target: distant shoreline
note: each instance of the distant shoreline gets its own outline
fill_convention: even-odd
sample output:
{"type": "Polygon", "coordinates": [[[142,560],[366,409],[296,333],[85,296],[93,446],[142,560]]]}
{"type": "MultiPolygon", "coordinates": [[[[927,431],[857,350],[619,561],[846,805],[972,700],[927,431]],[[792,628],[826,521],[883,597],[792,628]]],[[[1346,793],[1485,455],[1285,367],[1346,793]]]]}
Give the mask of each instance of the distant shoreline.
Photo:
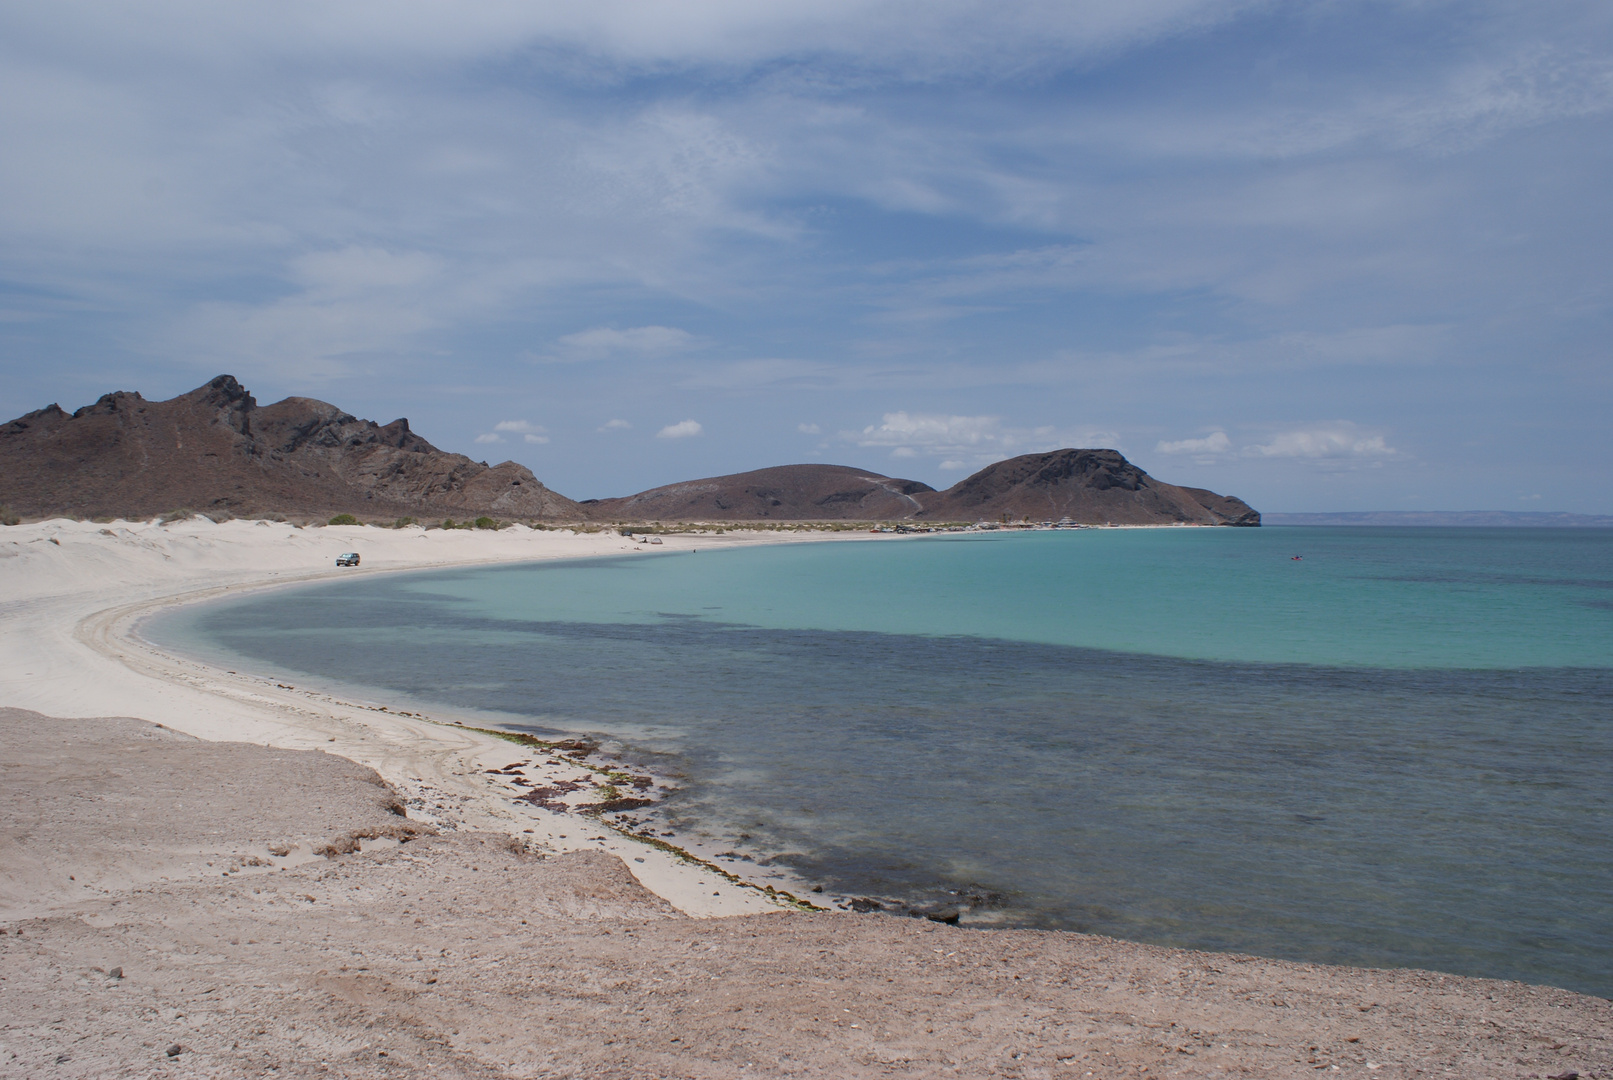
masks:
{"type": "Polygon", "coordinates": [[[1613,528],[1613,515],[1594,515],[1553,512],[1463,511],[1370,511],[1366,512],[1292,513],[1267,512],[1263,514],[1263,524],[1267,526],[1403,527],[1613,528]]]}

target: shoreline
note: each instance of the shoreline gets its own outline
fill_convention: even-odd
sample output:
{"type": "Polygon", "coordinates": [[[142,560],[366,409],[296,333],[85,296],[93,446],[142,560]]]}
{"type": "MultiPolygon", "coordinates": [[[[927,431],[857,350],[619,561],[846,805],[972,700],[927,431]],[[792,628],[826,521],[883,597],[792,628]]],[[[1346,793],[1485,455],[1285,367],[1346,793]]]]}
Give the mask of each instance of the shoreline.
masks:
{"type": "MultiPolygon", "coordinates": [[[[1613,1078],[1613,1002],[1551,987],[1406,969],[1354,968],[1149,945],[1068,931],[970,929],[922,919],[796,909],[656,844],[627,839],[582,814],[557,815],[525,800],[508,767],[527,758],[556,778],[584,772],[556,743],[433,720],[167,654],[130,634],[145,613],[175,603],[335,576],[334,554],[355,548],[353,531],[307,535],[244,523],[111,529],[69,522],[0,529],[0,829],[0,1075],[348,1077],[371,1080],[423,1074],[451,1080],[544,1076],[729,1080],[747,1076],[1090,1078],[1346,1075],[1382,1080],[1444,1076],[1613,1078]],[[543,840],[541,814],[567,836],[543,840]]],[[[618,554],[621,538],[509,534],[422,539],[370,533],[361,547],[368,572],[618,554]]]]}
{"type": "MultiPolygon", "coordinates": [[[[813,884],[781,875],[759,883],[677,844],[635,835],[607,820],[518,802],[492,773],[512,763],[514,732],[493,732],[474,714],[432,707],[431,715],[317,690],[298,690],[289,678],[229,671],[194,657],[173,654],[138,634],[139,623],[160,611],[213,599],[351,576],[541,561],[779,543],[890,539],[859,532],[743,532],[668,534],[653,549],[612,532],[575,534],[513,526],[493,533],[335,525],[300,529],[281,523],[237,520],[220,523],[195,518],[164,525],[148,522],[89,523],[59,519],[0,530],[1,704],[61,717],[137,716],[210,741],[244,741],[283,749],[322,749],[376,769],[406,800],[412,817],[447,831],[498,831],[559,852],[602,849],[618,857],[644,886],[689,916],[716,917],[817,906],[792,894],[813,884]],[[336,554],[358,548],[366,561],[356,570],[335,568],[336,554]],[[108,605],[107,595],[136,595],[108,605]]],[[[543,787],[571,780],[577,769],[531,761],[523,768],[524,780],[543,787]]]]}
{"type": "MultiPolygon", "coordinates": [[[[945,916],[940,907],[889,896],[831,890],[787,864],[737,853],[734,839],[692,834],[665,820],[665,794],[651,806],[626,806],[627,818],[575,811],[600,799],[589,790],[633,758],[589,762],[555,754],[552,744],[580,739],[611,744],[625,739],[605,728],[548,728],[522,716],[405,699],[387,688],[274,671],[226,668],[227,658],[191,655],[147,639],[139,630],[161,611],[359,575],[413,573],[569,559],[620,558],[700,549],[811,542],[918,539],[927,534],[784,530],[666,533],[655,547],[612,531],[579,534],[514,526],[497,532],[363,526],[299,527],[272,521],[190,519],[177,522],[91,523],[64,519],[0,529],[0,695],[0,705],[60,716],[162,715],[170,727],[199,737],[332,752],[377,770],[423,822],[449,830],[498,831],[552,851],[604,850],[620,858],[647,888],[691,916],[725,916],[785,908],[886,913],[917,918],[945,916]],[[20,639],[36,649],[70,625],[72,642],[94,656],[97,679],[62,672],[45,691],[71,684],[72,694],[20,692],[20,639]],[[337,569],[334,554],[362,546],[366,560],[359,569],[337,569]],[[103,605],[104,593],[132,589],[143,593],[132,602],[103,605]],[[538,803],[522,797],[544,789],[553,796],[538,803]],[[531,740],[524,756],[509,745],[531,740]]],[[[998,923],[988,918],[962,920],[981,929],[998,923]]],[[[662,793],[676,789],[657,776],[662,793]]]]}

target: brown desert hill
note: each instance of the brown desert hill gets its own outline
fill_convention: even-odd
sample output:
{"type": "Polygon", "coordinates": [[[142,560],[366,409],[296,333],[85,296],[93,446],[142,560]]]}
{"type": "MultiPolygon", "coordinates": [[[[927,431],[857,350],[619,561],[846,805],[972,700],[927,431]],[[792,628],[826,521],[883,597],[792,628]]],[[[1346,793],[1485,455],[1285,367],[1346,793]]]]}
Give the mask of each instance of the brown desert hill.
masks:
{"type": "Polygon", "coordinates": [[[71,414],[54,404],[0,426],[0,502],[23,515],[147,517],[181,508],[240,516],[271,513],[323,515],[346,512],[378,517],[436,514],[575,520],[581,516],[575,503],[547,489],[524,467],[510,461],[495,466],[439,450],[411,431],[405,418],[383,425],[355,417],[328,403],[293,397],[262,408],[234,377],[222,374],[200,388],[167,401],[151,402],[134,392],[114,392],[71,414]]]}
{"type": "Polygon", "coordinates": [[[1257,526],[1261,516],[1241,500],[1202,489],[1179,487],[1158,481],[1111,449],[1067,449],[1047,453],[1026,455],[992,464],[943,492],[916,481],[891,478],[872,471],[832,465],[790,465],[663,486],[630,497],[584,501],[580,507],[595,521],[824,521],[828,520],[966,522],[989,520],[1071,521],[1087,524],[1183,524],[1257,526]]]}
{"type": "Polygon", "coordinates": [[[920,482],[840,465],[788,465],[667,485],[625,497],[574,502],[546,488],[528,469],[510,460],[495,466],[436,449],[400,419],[384,425],[355,417],[326,402],[296,396],[261,408],[234,376],[222,375],[192,392],[154,403],[135,392],[113,392],[69,415],[55,404],[0,426],[0,505],[26,516],[145,517],[186,508],[210,514],[327,516],[346,512],[370,518],[447,516],[579,522],[710,521],[1071,521],[1087,524],[1260,525],[1260,514],[1237,498],[1157,481],[1112,449],[1067,449],[998,461],[942,492],[920,482]]]}
{"type": "Polygon", "coordinates": [[[910,518],[922,508],[915,495],[935,492],[929,485],[844,466],[807,464],[782,466],[661,486],[627,497],[583,501],[581,506],[592,519],[602,521],[718,521],[773,520],[777,521],[888,520],[910,518]]]}
{"type": "Polygon", "coordinates": [[[1239,499],[1201,489],[1180,487],[1156,480],[1112,449],[1065,449],[1044,453],[1024,455],[990,465],[943,492],[922,498],[923,508],[916,516],[935,521],[1013,520],[1056,521],[1067,518],[1075,522],[1093,524],[1179,524],[1259,526],[1261,515],[1239,499]]]}

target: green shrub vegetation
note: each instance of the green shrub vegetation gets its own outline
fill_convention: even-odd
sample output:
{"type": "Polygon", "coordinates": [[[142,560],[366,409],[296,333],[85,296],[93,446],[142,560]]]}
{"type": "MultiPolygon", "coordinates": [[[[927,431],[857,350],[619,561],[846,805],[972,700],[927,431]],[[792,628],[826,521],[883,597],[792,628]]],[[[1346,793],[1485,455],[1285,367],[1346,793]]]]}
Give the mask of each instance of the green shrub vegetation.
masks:
{"type": "Polygon", "coordinates": [[[411,516],[405,516],[397,519],[393,522],[391,527],[394,529],[401,529],[417,523],[417,519],[411,516]]]}
{"type": "Polygon", "coordinates": [[[496,530],[502,527],[501,523],[490,517],[486,516],[482,516],[475,519],[474,523],[474,527],[479,530],[496,530]]]}
{"type": "Polygon", "coordinates": [[[347,513],[343,513],[334,516],[328,520],[327,524],[331,526],[358,525],[359,521],[354,515],[347,513]]]}
{"type": "Polygon", "coordinates": [[[0,525],[9,526],[14,526],[20,524],[20,517],[12,512],[7,506],[0,505],[0,525]]]}

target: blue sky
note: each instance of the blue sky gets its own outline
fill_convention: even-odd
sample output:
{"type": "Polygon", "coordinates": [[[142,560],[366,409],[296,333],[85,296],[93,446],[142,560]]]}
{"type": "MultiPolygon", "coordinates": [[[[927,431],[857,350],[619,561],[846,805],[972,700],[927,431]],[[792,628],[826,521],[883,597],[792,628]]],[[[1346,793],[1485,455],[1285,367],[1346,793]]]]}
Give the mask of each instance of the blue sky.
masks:
{"type": "Polygon", "coordinates": [[[430,4],[410,1],[0,3],[0,415],[85,404],[112,388],[166,398],[229,371],[266,402],[297,393],[385,422],[402,415],[437,445],[495,462],[512,457],[573,498],[623,494],[674,480],[803,460],[851,464],[946,486],[992,459],[1061,446],[1115,446],[1160,478],[1238,494],[1265,511],[1482,508],[1613,513],[1613,6],[1605,3],[1100,1],[1085,3],[640,2],[430,4]]]}

